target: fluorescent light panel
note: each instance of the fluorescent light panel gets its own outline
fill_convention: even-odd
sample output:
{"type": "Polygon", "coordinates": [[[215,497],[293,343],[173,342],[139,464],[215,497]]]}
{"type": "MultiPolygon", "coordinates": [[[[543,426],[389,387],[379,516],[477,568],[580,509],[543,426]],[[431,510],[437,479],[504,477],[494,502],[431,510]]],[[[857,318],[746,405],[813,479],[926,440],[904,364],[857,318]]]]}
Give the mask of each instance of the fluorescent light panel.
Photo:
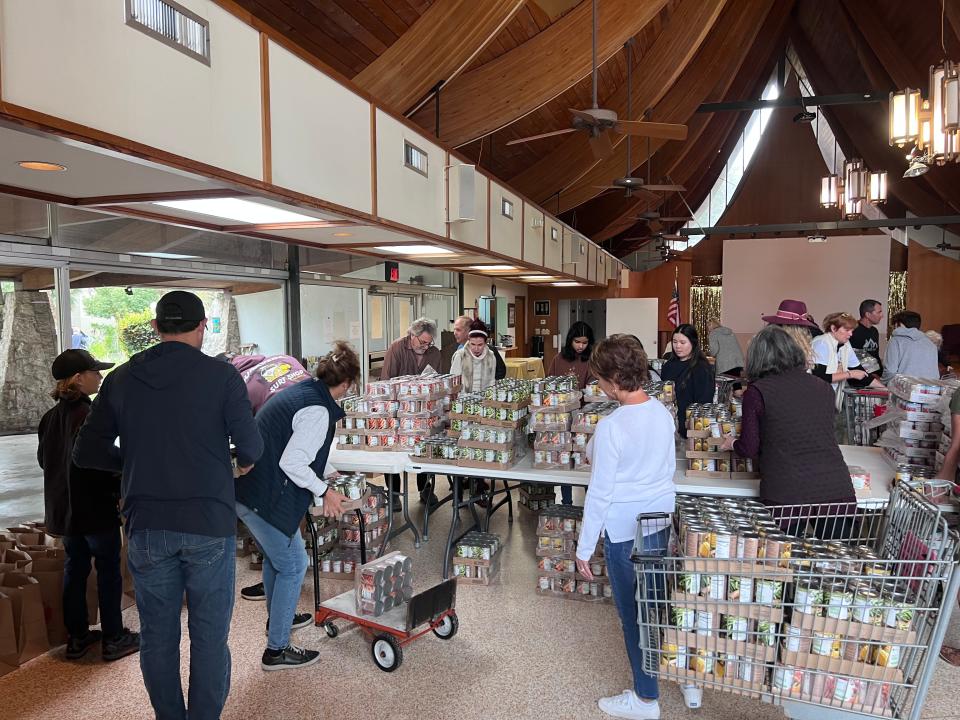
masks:
{"type": "Polygon", "coordinates": [[[514,271],[519,269],[517,267],[510,265],[480,265],[476,266],[469,266],[469,269],[480,271],[514,271]]]}
{"type": "Polygon", "coordinates": [[[201,256],[183,254],[160,252],[153,252],[144,251],[140,252],[129,252],[128,254],[133,255],[154,258],[174,260],[186,260],[201,259],[201,256]]]}
{"type": "Polygon", "coordinates": [[[397,245],[393,246],[375,246],[374,249],[380,251],[400,254],[417,255],[450,255],[455,254],[451,250],[431,245],[397,245]]]}
{"type": "Polygon", "coordinates": [[[527,275],[523,276],[520,276],[520,279],[528,281],[545,281],[556,280],[555,276],[545,275],[527,275]]]}
{"type": "Polygon", "coordinates": [[[205,199],[159,201],[152,204],[174,209],[221,218],[239,223],[254,225],[296,222],[315,222],[322,219],[301,214],[264,204],[236,198],[211,198],[205,199]]]}
{"type": "Polygon", "coordinates": [[[578,282],[568,281],[570,282],[565,281],[561,282],[556,282],[550,283],[556,287],[566,287],[579,286],[582,284],[578,282]]]}

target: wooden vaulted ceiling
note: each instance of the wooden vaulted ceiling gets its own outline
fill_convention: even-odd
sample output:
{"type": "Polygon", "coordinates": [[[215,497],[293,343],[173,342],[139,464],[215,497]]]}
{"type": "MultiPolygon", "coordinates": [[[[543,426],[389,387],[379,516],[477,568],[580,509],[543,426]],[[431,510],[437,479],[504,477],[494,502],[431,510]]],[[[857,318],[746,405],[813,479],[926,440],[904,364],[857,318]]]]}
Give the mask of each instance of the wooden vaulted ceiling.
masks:
{"type": "MultiPolygon", "coordinates": [[[[581,132],[508,147],[509,140],[570,127],[569,108],[585,108],[591,105],[590,49],[591,0],[231,0],[398,112],[435,134],[439,83],[439,137],[476,163],[622,257],[648,239],[650,230],[636,218],[644,211],[657,209],[665,216],[687,215],[683,199],[694,209],[705,198],[748,119],[749,112],[696,113],[700,103],[758,98],[789,44],[818,95],[876,90],[883,95],[900,86],[927,88],[927,68],[945,57],[960,61],[960,2],[945,1],[943,51],[940,46],[941,0],[654,0],[599,0],[598,103],[627,117],[627,72],[624,42],[632,42],[633,72],[632,120],[648,110],[651,121],[687,123],[689,132],[686,142],[651,141],[651,168],[646,167],[647,142],[634,137],[629,158],[625,139],[615,135],[612,154],[598,163],[581,132]],[[627,199],[622,192],[600,189],[627,172],[686,185],[685,197],[640,192],[627,199]]],[[[960,166],[949,165],[912,180],[899,179],[905,167],[904,151],[887,145],[886,102],[823,108],[846,156],[862,157],[869,168],[889,171],[890,198],[886,210],[890,216],[960,213],[960,166]]]]}

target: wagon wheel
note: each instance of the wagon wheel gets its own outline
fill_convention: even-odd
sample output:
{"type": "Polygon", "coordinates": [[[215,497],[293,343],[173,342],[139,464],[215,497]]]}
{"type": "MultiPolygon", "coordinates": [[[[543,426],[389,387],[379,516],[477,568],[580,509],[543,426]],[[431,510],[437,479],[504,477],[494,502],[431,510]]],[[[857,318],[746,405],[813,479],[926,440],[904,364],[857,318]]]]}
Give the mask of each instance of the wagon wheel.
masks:
{"type": "Polygon", "coordinates": [[[374,661],[380,669],[386,672],[391,672],[397,669],[401,665],[403,658],[402,649],[396,639],[391,635],[383,633],[375,636],[371,646],[371,651],[374,661]]]}
{"type": "Polygon", "coordinates": [[[459,624],[457,614],[451,613],[443,618],[433,629],[433,633],[439,638],[443,640],[451,640],[457,633],[459,624]]]}

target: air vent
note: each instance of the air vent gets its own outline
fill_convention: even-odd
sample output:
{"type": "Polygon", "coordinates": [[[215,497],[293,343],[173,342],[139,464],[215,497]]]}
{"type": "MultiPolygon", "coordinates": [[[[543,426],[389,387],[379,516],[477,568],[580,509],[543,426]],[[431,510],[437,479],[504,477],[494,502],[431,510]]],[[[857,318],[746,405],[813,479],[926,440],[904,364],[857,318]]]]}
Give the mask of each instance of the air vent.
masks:
{"type": "Polygon", "coordinates": [[[125,0],[126,24],[205,64],[210,65],[210,46],[209,23],[191,11],[170,0],[125,0]]]}

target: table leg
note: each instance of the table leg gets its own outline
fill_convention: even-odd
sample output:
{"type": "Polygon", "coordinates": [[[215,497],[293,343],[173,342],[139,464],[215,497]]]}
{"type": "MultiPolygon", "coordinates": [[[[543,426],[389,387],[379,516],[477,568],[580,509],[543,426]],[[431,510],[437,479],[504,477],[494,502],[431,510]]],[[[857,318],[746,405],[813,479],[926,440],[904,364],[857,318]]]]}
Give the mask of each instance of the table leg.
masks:
{"type": "Polygon", "coordinates": [[[454,541],[460,521],[459,517],[460,497],[460,487],[459,478],[454,476],[452,495],[452,518],[444,554],[442,576],[444,580],[449,579],[451,561],[451,557],[454,541]]]}
{"type": "MultiPolygon", "coordinates": [[[[436,512],[441,506],[451,501],[453,497],[452,492],[431,507],[428,502],[424,514],[424,520],[422,534],[424,542],[428,541],[429,525],[430,516],[436,512]]],[[[436,489],[435,485],[436,481],[436,475],[431,474],[431,479],[429,483],[429,489],[430,493],[435,493],[436,489]]],[[[446,476],[449,478],[453,477],[453,482],[458,482],[456,476],[446,476]]]]}
{"type": "Polygon", "coordinates": [[[402,477],[402,493],[403,515],[405,523],[404,529],[409,528],[414,536],[414,544],[415,548],[420,548],[420,536],[415,525],[411,519],[409,513],[409,491],[408,487],[409,479],[409,474],[404,470],[402,477]]]}

